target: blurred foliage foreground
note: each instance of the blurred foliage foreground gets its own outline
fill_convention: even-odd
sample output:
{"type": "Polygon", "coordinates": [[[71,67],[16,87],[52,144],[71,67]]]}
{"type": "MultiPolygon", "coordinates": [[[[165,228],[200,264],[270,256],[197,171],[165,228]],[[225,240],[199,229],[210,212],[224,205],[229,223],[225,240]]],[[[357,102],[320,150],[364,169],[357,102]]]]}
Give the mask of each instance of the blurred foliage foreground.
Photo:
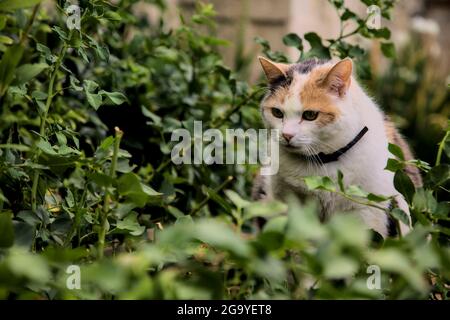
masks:
{"type": "MultiPolygon", "coordinates": [[[[69,30],[66,25],[66,1],[49,2],[53,9],[38,7],[39,0],[0,1],[0,113],[0,297],[6,299],[136,299],[285,298],[289,299],[348,298],[399,299],[405,298],[447,299],[450,261],[448,183],[450,176],[450,133],[448,129],[438,146],[437,156],[431,166],[423,161],[405,162],[397,146],[389,147],[395,158],[388,160],[387,169],[395,172],[395,185],[409,202],[415,229],[406,236],[385,240],[349,216],[336,214],[325,226],[318,221],[314,201],[303,204],[257,203],[246,200],[255,168],[241,165],[195,165],[176,166],[170,162],[170,135],[176,127],[192,130],[193,120],[201,120],[210,128],[259,128],[258,104],[264,89],[249,86],[223,65],[217,47],[227,43],[212,36],[214,13],[210,5],[201,5],[188,22],[180,15],[180,27],[168,31],[162,20],[152,24],[131,14],[134,1],[81,1],[81,30],[69,30]],[[403,170],[406,164],[416,165],[424,172],[425,186],[416,190],[403,170]],[[380,268],[380,282],[371,279],[373,265],[380,268]],[[268,221],[260,231],[253,223],[258,216],[268,221]],[[79,266],[80,288],[75,277],[79,266]]],[[[395,53],[388,29],[372,30],[365,26],[366,21],[345,7],[342,1],[330,1],[343,21],[353,21],[357,28],[332,40],[322,40],[316,33],[285,35],[283,42],[300,50],[300,58],[311,57],[351,56],[357,63],[360,77],[371,78],[365,50],[345,41],[348,35],[357,34],[370,39],[380,39],[383,53],[392,59],[395,53]],[[303,38],[310,43],[310,51],[303,50],[303,38]]],[[[387,196],[368,194],[356,186],[346,186],[341,174],[338,182],[326,177],[308,177],[305,181],[310,188],[339,193],[347,198],[375,206],[387,196]]],[[[268,43],[258,38],[266,55],[279,61],[287,59],[280,53],[272,52],[268,43]]],[[[392,1],[366,1],[366,5],[377,3],[382,9],[383,17],[388,18],[392,1]]],[[[398,221],[408,219],[400,209],[389,212],[398,221]]],[[[152,4],[164,11],[164,2],[152,0],[152,4]]]]}

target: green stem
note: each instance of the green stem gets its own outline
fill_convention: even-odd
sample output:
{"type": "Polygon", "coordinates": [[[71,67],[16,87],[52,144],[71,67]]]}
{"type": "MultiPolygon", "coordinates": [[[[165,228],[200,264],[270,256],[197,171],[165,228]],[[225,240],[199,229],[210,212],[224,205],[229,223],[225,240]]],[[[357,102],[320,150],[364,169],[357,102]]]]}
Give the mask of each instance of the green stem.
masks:
{"type": "Polygon", "coordinates": [[[361,205],[373,207],[383,211],[387,213],[389,213],[389,210],[381,206],[376,205],[371,202],[361,201],[352,197],[348,195],[343,192],[339,191],[335,191],[335,193],[336,193],[351,201],[361,205]]]}
{"type": "MultiPolygon", "coordinates": [[[[192,216],[196,213],[203,207],[207,204],[210,199],[210,195],[206,195],[208,196],[200,202],[198,206],[191,210],[192,211],[188,214],[191,216],[192,216]]],[[[215,194],[219,192],[233,180],[233,178],[232,176],[228,176],[226,180],[218,187],[214,190],[215,194]]]]}
{"type": "Polygon", "coordinates": [[[21,44],[23,44],[27,38],[27,36],[29,33],[31,29],[32,25],[34,21],[38,10],[40,6],[40,4],[38,4],[34,6],[32,14],[29,20],[28,21],[24,31],[21,35],[19,42],[21,44]]]}
{"type": "MultiPolygon", "coordinates": [[[[47,94],[48,94],[45,106],[44,112],[41,117],[40,128],[39,133],[41,137],[45,134],[46,125],[48,114],[54,95],[53,96],[54,84],[56,79],[57,73],[61,65],[65,55],[68,48],[67,43],[64,43],[51,75],[47,94]]],[[[37,198],[36,198],[40,172],[38,169],[34,172],[34,174],[31,194],[32,210],[35,211],[37,207],[37,198]]],[[[36,159],[39,159],[40,154],[41,154],[40,150],[37,150],[36,155],[36,159]]],[[[71,35],[70,33],[69,37],[70,39],[71,35]]]]}
{"type": "MultiPolygon", "coordinates": [[[[98,252],[99,258],[103,258],[104,253],[105,239],[108,227],[108,223],[109,205],[111,197],[107,187],[105,190],[103,205],[101,214],[100,229],[98,236],[98,252]]],[[[121,140],[123,136],[123,132],[117,127],[115,127],[115,140],[109,175],[111,179],[114,179],[116,170],[118,156],[120,145],[121,140]]]]}
{"type": "MultiPolygon", "coordinates": [[[[388,215],[390,215],[390,213],[389,209],[377,205],[372,203],[372,202],[361,201],[350,196],[342,192],[336,191],[336,193],[351,201],[356,203],[359,204],[372,207],[383,211],[388,215]]],[[[395,222],[398,235],[399,238],[402,238],[402,235],[400,227],[400,222],[396,219],[395,218],[395,222]]]]}
{"type": "Polygon", "coordinates": [[[445,136],[444,137],[439,144],[439,146],[436,161],[436,166],[440,165],[442,156],[442,152],[443,152],[446,141],[449,137],[450,133],[450,127],[446,132],[445,136]]]}
{"type": "MultiPolygon", "coordinates": [[[[58,57],[51,75],[47,94],[48,94],[45,106],[44,112],[41,117],[40,129],[39,132],[40,136],[44,136],[47,119],[49,110],[52,102],[55,95],[53,94],[54,88],[54,84],[56,79],[57,73],[61,65],[67,51],[69,43],[65,42],[58,57]]],[[[34,174],[31,197],[32,207],[33,211],[35,211],[37,206],[36,203],[37,188],[38,186],[40,172],[37,169],[34,174]]],[[[37,10],[36,6],[32,16],[33,20],[37,10]]],[[[40,155],[39,149],[36,154],[36,158],[38,159],[40,155]]],[[[72,35],[72,30],[69,34],[69,40],[72,35]]]]}
{"type": "MultiPolygon", "coordinates": [[[[80,227],[82,208],[84,208],[84,204],[87,191],[87,185],[85,184],[83,192],[80,201],[76,204],[75,208],[74,221],[68,236],[66,238],[64,242],[64,247],[66,247],[71,243],[74,236],[76,235],[78,236],[78,240],[79,242],[80,227]]],[[[80,246],[80,243],[78,243],[78,246],[80,246]]]]}

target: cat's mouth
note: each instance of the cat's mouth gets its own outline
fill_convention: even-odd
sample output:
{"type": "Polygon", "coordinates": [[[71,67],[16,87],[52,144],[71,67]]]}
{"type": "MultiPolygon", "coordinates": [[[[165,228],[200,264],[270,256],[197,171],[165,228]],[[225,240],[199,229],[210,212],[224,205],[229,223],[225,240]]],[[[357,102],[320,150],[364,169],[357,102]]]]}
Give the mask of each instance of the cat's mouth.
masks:
{"type": "Polygon", "coordinates": [[[290,154],[303,157],[307,157],[314,153],[312,148],[310,144],[306,142],[300,144],[297,140],[296,143],[284,141],[281,143],[281,148],[286,152],[290,154]]]}
{"type": "Polygon", "coordinates": [[[302,154],[306,154],[305,148],[302,146],[294,145],[290,143],[284,143],[280,145],[287,151],[291,153],[302,154]]]}

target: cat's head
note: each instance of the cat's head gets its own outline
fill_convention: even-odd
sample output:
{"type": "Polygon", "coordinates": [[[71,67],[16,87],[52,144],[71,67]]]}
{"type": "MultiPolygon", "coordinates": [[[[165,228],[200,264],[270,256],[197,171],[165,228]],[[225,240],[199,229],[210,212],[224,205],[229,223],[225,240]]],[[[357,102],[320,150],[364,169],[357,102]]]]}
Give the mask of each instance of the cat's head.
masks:
{"type": "Polygon", "coordinates": [[[279,141],[282,149],[299,154],[310,155],[322,152],[333,152],[348,142],[348,130],[357,116],[352,110],[352,101],[349,97],[349,90],[352,80],[352,61],[348,58],[335,63],[314,59],[295,64],[276,63],[264,58],[260,57],[260,62],[268,81],[269,91],[261,103],[262,115],[267,128],[279,129],[279,141]]]}

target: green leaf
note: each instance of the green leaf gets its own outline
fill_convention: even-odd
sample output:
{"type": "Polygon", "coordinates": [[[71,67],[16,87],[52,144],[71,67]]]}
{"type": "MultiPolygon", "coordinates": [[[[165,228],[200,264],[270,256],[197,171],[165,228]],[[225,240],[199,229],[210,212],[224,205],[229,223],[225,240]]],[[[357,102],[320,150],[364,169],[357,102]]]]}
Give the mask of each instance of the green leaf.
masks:
{"type": "Polygon", "coordinates": [[[424,180],[425,185],[429,188],[435,189],[436,188],[443,185],[449,180],[450,180],[450,165],[446,164],[442,164],[432,168],[427,174],[424,180]]]}
{"type": "Polygon", "coordinates": [[[325,177],[319,176],[308,176],[310,177],[305,177],[303,178],[305,182],[305,183],[310,190],[314,190],[319,189],[328,191],[332,192],[336,191],[336,188],[334,183],[329,177],[323,176],[325,177]]]}
{"type": "Polygon", "coordinates": [[[383,55],[389,58],[393,58],[396,56],[395,47],[393,43],[391,42],[383,42],[385,43],[381,43],[381,48],[383,55]]]}
{"type": "Polygon", "coordinates": [[[343,256],[335,256],[326,261],[324,268],[324,277],[331,279],[339,279],[351,276],[355,274],[358,269],[358,263],[354,260],[350,258],[343,256]]]}
{"type": "Polygon", "coordinates": [[[0,212],[0,248],[7,248],[11,247],[14,243],[14,229],[12,221],[12,212],[8,211],[4,211],[0,212]]]}
{"type": "Polygon", "coordinates": [[[243,220],[248,220],[257,217],[261,217],[268,218],[276,216],[283,213],[287,212],[287,207],[284,203],[277,201],[271,201],[269,202],[256,202],[252,203],[244,208],[243,220]]]}
{"type": "Polygon", "coordinates": [[[286,277],[286,272],[285,268],[283,264],[280,260],[274,258],[268,255],[263,259],[253,259],[250,266],[249,266],[253,272],[268,280],[269,282],[272,281],[278,283],[282,282],[286,277]]]}
{"type": "Polygon", "coordinates": [[[6,15],[0,15],[0,31],[4,29],[6,25],[7,18],[6,15]]]}
{"type": "Polygon", "coordinates": [[[30,147],[25,145],[17,144],[0,144],[0,149],[12,149],[20,151],[26,152],[30,150],[30,147]]]}
{"type": "Polygon", "coordinates": [[[449,214],[450,212],[450,203],[448,202],[439,202],[436,207],[434,211],[432,213],[433,217],[439,219],[450,220],[449,214]]]}
{"type": "Polygon", "coordinates": [[[14,82],[12,83],[15,85],[20,85],[26,83],[37,76],[38,75],[43,71],[49,67],[46,63],[37,63],[35,64],[24,64],[17,68],[14,82]]]}
{"type": "Polygon", "coordinates": [[[295,198],[288,198],[288,219],[286,236],[289,240],[297,242],[303,239],[312,240],[322,240],[326,238],[327,234],[327,230],[322,223],[321,223],[317,214],[317,207],[314,202],[310,202],[303,206],[299,204],[298,200],[295,198]]]}
{"type": "Polygon", "coordinates": [[[132,213],[128,215],[122,220],[117,222],[116,227],[120,230],[125,230],[130,231],[129,233],[134,236],[138,236],[142,234],[145,230],[145,227],[140,225],[139,224],[137,220],[137,214],[133,212],[132,213]]]}
{"type": "Polygon", "coordinates": [[[229,203],[222,198],[217,192],[210,188],[205,186],[202,186],[202,191],[208,196],[209,196],[211,200],[212,200],[218,204],[228,212],[232,212],[232,208],[229,203]]]}
{"type": "Polygon", "coordinates": [[[393,155],[397,157],[397,158],[401,160],[405,160],[404,155],[402,149],[398,146],[394,144],[389,143],[388,148],[388,149],[392,154],[393,155]]]}
{"type": "Polygon", "coordinates": [[[89,80],[84,80],[83,83],[83,85],[86,91],[88,92],[92,92],[98,88],[99,87],[97,83],[95,81],[89,80]]]}
{"type": "Polygon", "coordinates": [[[20,61],[23,55],[24,47],[20,45],[13,45],[7,49],[5,53],[4,53],[0,62],[0,96],[3,96],[13,80],[15,73],[16,68],[20,61]]]}
{"type": "Polygon", "coordinates": [[[105,18],[112,21],[121,21],[122,19],[121,15],[117,12],[111,11],[107,11],[105,14],[105,18]]]}
{"type": "Polygon", "coordinates": [[[414,185],[409,177],[403,170],[400,170],[395,173],[394,178],[394,185],[397,191],[401,193],[405,198],[408,203],[411,204],[415,190],[415,189],[414,185]]]}
{"type": "Polygon", "coordinates": [[[65,198],[67,204],[69,208],[73,208],[75,205],[75,201],[74,196],[71,190],[69,189],[67,189],[67,196],[65,198]]]}
{"type": "Polygon", "coordinates": [[[402,209],[398,208],[394,208],[390,213],[391,216],[395,219],[400,221],[406,225],[408,226],[410,225],[410,221],[409,217],[402,209]]]}
{"type": "Polygon", "coordinates": [[[263,230],[264,233],[276,233],[283,234],[285,233],[288,221],[288,217],[285,215],[281,216],[278,216],[268,220],[268,222],[264,225],[263,230]]]}
{"type": "Polygon", "coordinates": [[[345,191],[346,194],[350,196],[363,197],[367,197],[368,193],[360,188],[361,187],[354,185],[350,185],[345,191]]]}
{"type": "Polygon", "coordinates": [[[261,37],[258,36],[254,38],[255,42],[259,44],[263,47],[263,52],[269,51],[271,48],[269,42],[265,39],[261,37]]]}
{"type": "Polygon", "coordinates": [[[235,233],[226,225],[222,223],[217,222],[213,220],[203,220],[196,223],[195,232],[195,237],[201,241],[206,243],[212,246],[217,249],[225,250],[236,256],[248,259],[251,254],[251,250],[249,245],[240,237],[235,233]]]}
{"type": "Polygon", "coordinates": [[[58,143],[60,146],[63,145],[67,145],[67,139],[65,135],[61,132],[57,132],[56,135],[58,142],[58,143]]]}
{"type": "Polygon", "coordinates": [[[225,190],[224,192],[227,196],[233,203],[238,209],[244,208],[252,204],[248,201],[241,198],[239,194],[238,194],[232,190],[225,190]]]}
{"type": "Polygon", "coordinates": [[[114,181],[115,180],[108,175],[100,172],[94,172],[90,174],[88,174],[89,179],[96,184],[101,187],[110,187],[113,183],[114,181]]]}
{"type": "Polygon", "coordinates": [[[424,278],[421,273],[410,261],[404,252],[398,249],[391,248],[381,249],[382,250],[371,251],[369,255],[369,262],[372,264],[378,265],[383,272],[394,272],[399,274],[405,278],[416,290],[423,292],[427,289],[427,285],[424,278]]]}
{"type": "Polygon", "coordinates": [[[167,208],[170,214],[174,217],[178,219],[184,217],[185,215],[184,213],[177,208],[169,205],[167,208]]]}
{"type": "Polygon", "coordinates": [[[109,92],[102,90],[100,90],[97,94],[104,95],[113,103],[117,105],[120,105],[127,101],[127,99],[124,94],[123,94],[119,92],[109,92]]]}
{"type": "Polygon", "coordinates": [[[295,33],[290,33],[286,35],[285,35],[282,40],[285,45],[290,47],[294,47],[298,49],[299,51],[303,51],[303,46],[302,39],[295,33]]]}
{"type": "Polygon", "coordinates": [[[31,7],[43,1],[44,0],[19,0],[21,1],[15,0],[0,0],[0,10],[5,11],[9,11],[31,7]]]}
{"type": "Polygon", "coordinates": [[[21,248],[14,248],[14,250],[11,250],[6,260],[6,264],[13,273],[14,274],[19,277],[24,277],[38,283],[47,283],[51,277],[50,266],[47,262],[42,256],[28,252],[21,248]]]}
{"type": "Polygon", "coordinates": [[[389,29],[385,27],[384,28],[376,29],[370,29],[370,31],[374,36],[378,38],[382,38],[387,40],[391,37],[391,33],[389,29]]]}
{"type": "Polygon", "coordinates": [[[155,55],[163,61],[165,61],[169,63],[172,62],[176,62],[179,56],[179,54],[177,50],[169,48],[162,46],[155,48],[154,53],[155,55]]]}
{"type": "Polygon", "coordinates": [[[138,207],[143,207],[151,198],[158,197],[162,196],[162,194],[147,186],[140,182],[139,177],[135,174],[130,172],[122,175],[118,180],[118,191],[121,196],[125,196],[130,201],[134,203],[138,207]]]}
{"type": "Polygon", "coordinates": [[[329,228],[332,232],[332,239],[338,243],[347,246],[362,248],[366,247],[369,241],[369,231],[364,226],[363,222],[356,216],[351,214],[345,215],[337,214],[330,218],[329,224],[329,228]]]}
{"type": "Polygon", "coordinates": [[[437,206],[437,202],[433,195],[432,191],[421,188],[419,188],[414,195],[413,202],[412,200],[412,205],[414,209],[419,211],[420,212],[427,212],[431,213],[435,212],[437,206]]]}
{"type": "Polygon", "coordinates": [[[48,61],[52,63],[56,62],[57,58],[57,57],[53,55],[48,47],[40,43],[37,43],[36,46],[37,51],[41,53],[41,56],[45,58],[48,61]]]}
{"type": "Polygon", "coordinates": [[[42,91],[36,90],[34,90],[31,95],[35,100],[43,100],[47,99],[48,95],[48,94],[42,91]]]}
{"type": "Polygon", "coordinates": [[[104,61],[107,62],[109,61],[110,53],[108,47],[103,45],[98,44],[96,41],[91,41],[91,44],[95,50],[96,53],[99,58],[104,61]]]}
{"type": "Polygon", "coordinates": [[[48,154],[53,155],[57,155],[57,153],[53,148],[49,142],[40,138],[40,139],[36,145],[39,149],[48,154]]]}
{"type": "Polygon", "coordinates": [[[367,195],[367,199],[370,201],[377,202],[381,202],[386,201],[390,199],[391,198],[383,195],[381,195],[370,193],[367,195]]]}
{"type": "Polygon", "coordinates": [[[58,34],[60,39],[64,41],[67,41],[69,39],[67,34],[63,29],[58,26],[53,26],[52,29],[53,30],[58,34]]]}
{"type": "Polygon", "coordinates": [[[214,66],[216,72],[220,73],[226,80],[230,79],[231,74],[232,74],[230,69],[224,66],[219,64],[219,65],[214,66]]]}
{"type": "Polygon", "coordinates": [[[98,84],[94,81],[90,80],[84,80],[83,82],[83,86],[89,104],[96,110],[101,106],[103,102],[102,95],[99,93],[94,93],[94,91],[98,88],[98,84]]]}
{"type": "Polygon", "coordinates": [[[346,8],[344,12],[341,16],[341,20],[345,21],[350,19],[356,17],[355,13],[346,8]]]}
{"type": "Polygon", "coordinates": [[[72,75],[69,76],[71,87],[72,89],[76,91],[82,91],[83,89],[83,87],[79,86],[80,81],[72,75]]]}
{"type": "Polygon", "coordinates": [[[301,58],[307,58],[316,57],[322,59],[330,59],[331,57],[329,50],[329,49],[322,44],[322,40],[316,33],[312,32],[308,33],[307,32],[304,36],[305,40],[309,42],[311,49],[301,58]]]}
{"type": "Polygon", "coordinates": [[[14,241],[14,245],[29,248],[31,247],[35,234],[35,228],[27,223],[25,222],[17,221],[13,221],[15,237],[14,241]]]}
{"type": "Polygon", "coordinates": [[[86,91],[86,95],[88,103],[96,110],[102,105],[103,99],[102,101],[102,96],[99,94],[95,94],[87,92],[86,91]]]}
{"type": "Polygon", "coordinates": [[[343,171],[338,170],[337,173],[338,182],[339,190],[342,192],[346,191],[345,190],[344,183],[343,178],[344,180],[344,176],[342,172],[343,171]]]}
{"type": "Polygon", "coordinates": [[[405,165],[404,164],[404,163],[397,160],[398,159],[389,158],[386,165],[385,170],[391,171],[392,172],[396,172],[399,170],[403,169],[405,165]]]}
{"type": "Polygon", "coordinates": [[[4,44],[9,45],[13,44],[14,40],[11,38],[7,36],[1,35],[0,36],[0,44],[4,44]]]}

